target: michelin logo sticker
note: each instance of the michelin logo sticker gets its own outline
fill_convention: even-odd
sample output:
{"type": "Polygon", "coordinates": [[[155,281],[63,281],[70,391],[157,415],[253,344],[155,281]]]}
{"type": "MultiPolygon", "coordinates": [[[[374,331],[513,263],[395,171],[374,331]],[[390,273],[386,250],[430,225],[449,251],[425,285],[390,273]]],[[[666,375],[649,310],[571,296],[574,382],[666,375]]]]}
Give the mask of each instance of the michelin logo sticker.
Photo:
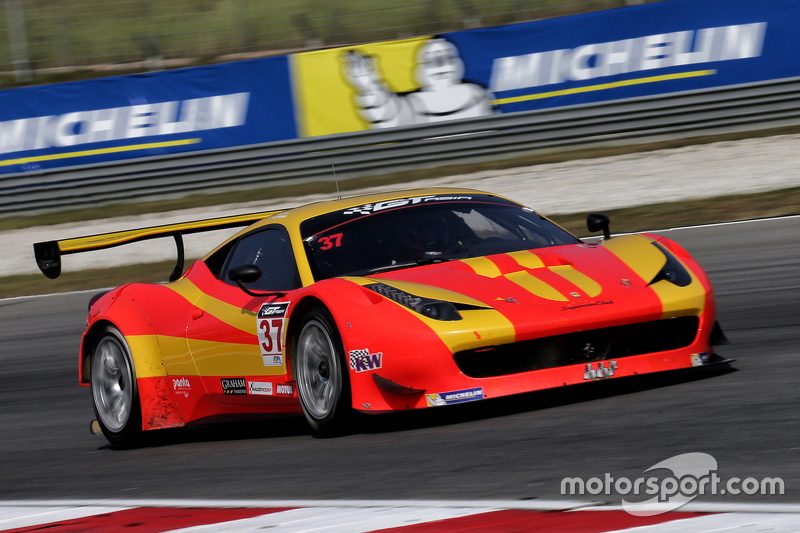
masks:
{"type": "Polygon", "coordinates": [[[491,115],[493,111],[491,102],[492,96],[483,86],[463,81],[464,66],[457,49],[451,42],[436,37],[422,45],[417,56],[416,77],[421,89],[408,93],[396,93],[390,90],[386,82],[379,73],[374,57],[352,50],[347,51],[343,58],[346,79],[356,91],[355,102],[361,116],[374,130],[393,127],[491,115]]]}
{"type": "Polygon", "coordinates": [[[480,400],[484,399],[483,388],[479,387],[475,388],[446,392],[440,393],[426,394],[426,401],[428,406],[439,406],[450,405],[480,400]]]}

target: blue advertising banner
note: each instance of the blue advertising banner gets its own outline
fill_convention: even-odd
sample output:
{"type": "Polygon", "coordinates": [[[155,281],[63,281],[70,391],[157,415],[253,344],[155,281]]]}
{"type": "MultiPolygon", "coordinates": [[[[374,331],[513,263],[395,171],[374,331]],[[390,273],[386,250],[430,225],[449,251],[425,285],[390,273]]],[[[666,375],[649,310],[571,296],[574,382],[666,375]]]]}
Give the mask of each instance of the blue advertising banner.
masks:
{"type": "Polygon", "coordinates": [[[128,158],[160,155],[182,151],[220,148],[297,138],[288,61],[286,56],[144,74],[5,90],[0,92],[0,173],[30,171],[128,158]]]}
{"type": "Polygon", "coordinates": [[[480,86],[491,95],[494,111],[504,113],[766,80],[800,75],[797,51],[800,47],[800,0],[666,0],[651,4],[506,26],[448,33],[440,36],[453,44],[463,65],[462,83],[480,86]]]}

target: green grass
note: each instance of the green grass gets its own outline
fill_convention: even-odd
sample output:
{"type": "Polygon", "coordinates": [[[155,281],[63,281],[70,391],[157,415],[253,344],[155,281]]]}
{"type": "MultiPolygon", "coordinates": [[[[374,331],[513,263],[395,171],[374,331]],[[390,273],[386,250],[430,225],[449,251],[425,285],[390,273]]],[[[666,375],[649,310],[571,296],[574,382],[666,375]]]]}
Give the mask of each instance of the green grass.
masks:
{"type": "MultiPolygon", "coordinates": [[[[612,231],[616,233],[755,218],[800,214],[800,187],[761,193],[723,196],[708,199],[656,204],[607,211],[612,220],[612,231]]],[[[0,277],[0,297],[40,294],[106,287],[133,281],[151,282],[164,281],[172,270],[174,262],[160,262],[122,267],[66,272],[57,280],[48,280],[42,275],[21,275],[0,277]]],[[[565,215],[554,215],[552,219],[579,236],[587,235],[585,227],[585,212],[565,215]]]]}
{"type": "MultiPolygon", "coordinates": [[[[309,46],[326,46],[390,39],[462,29],[467,19],[485,26],[623,6],[625,0],[408,0],[401,2],[390,0],[117,0],[24,0],[23,7],[31,59],[34,69],[140,61],[148,57],[189,58],[197,62],[213,61],[226,54],[253,52],[280,53],[309,46]]],[[[0,60],[10,72],[11,59],[5,10],[0,10],[0,60]]],[[[63,78],[63,74],[49,73],[44,80],[39,74],[37,81],[52,81],[52,77],[63,78]]]]}

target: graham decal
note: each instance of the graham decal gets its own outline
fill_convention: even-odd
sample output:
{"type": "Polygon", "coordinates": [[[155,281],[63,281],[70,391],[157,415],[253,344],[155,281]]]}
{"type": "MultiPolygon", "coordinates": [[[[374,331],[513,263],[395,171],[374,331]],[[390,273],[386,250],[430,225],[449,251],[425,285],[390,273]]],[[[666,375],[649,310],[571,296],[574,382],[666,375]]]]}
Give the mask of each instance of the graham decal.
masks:
{"type": "Polygon", "coordinates": [[[247,390],[245,381],[245,378],[225,378],[220,380],[223,394],[228,395],[247,395],[247,390]]]}

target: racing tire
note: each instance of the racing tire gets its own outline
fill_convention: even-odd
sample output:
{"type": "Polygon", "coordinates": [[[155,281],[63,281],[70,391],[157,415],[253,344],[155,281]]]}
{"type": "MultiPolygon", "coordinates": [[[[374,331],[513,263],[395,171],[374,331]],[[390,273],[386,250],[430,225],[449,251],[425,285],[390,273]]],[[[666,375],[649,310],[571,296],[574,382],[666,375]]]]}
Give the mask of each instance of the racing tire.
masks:
{"type": "Polygon", "coordinates": [[[122,334],[116,328],[109,326],[97,340],[92,350],[91,369],[91,391],[95,415],[103,434],[114,447],[123,448],[134,447],[142,443],[143,438],[141,410],[135,372],[129,348],[122,334]]]}
{"type": "Polygon", "coordinates": [[[348,431],[353,418],[349,374],[345,360],[340,335],[329,312],[324,307],[315,306],[304,315],[299,332],[294,341],[293,369],[299,398],[305,418],[316,436],[325,437],[340,435],[348,431]]]}

